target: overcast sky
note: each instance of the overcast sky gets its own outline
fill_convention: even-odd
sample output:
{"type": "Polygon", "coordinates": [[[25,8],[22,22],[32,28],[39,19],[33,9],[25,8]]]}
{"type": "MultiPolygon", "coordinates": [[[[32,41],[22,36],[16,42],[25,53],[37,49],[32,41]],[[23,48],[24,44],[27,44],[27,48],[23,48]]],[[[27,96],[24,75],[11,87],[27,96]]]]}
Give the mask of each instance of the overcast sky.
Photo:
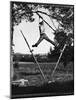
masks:
{"type": "MultiPolygon", "coordinates": [[[[54,46],[50,43],[48,41],[44,40],[37,46],[39,47],[35,47],[33,48],[32,45],[36,43],[39,38],[39,33],[40,35],[39,30],[39,18],[37,14],[34,14],[35,21],[33,22],[26,22],[26,20],[22,21],[19,25],[14,27],[14,37],[13,41],[15,45],[14,48],[14,52],[17,53],[30,54],[29,50],[26,43],[25,42],[23,38],[21,33],[20,32],[21,29],[28,42],[32,50],[33,49],[34,49],[34,52],[32,53],[37,54],[44,54],[49,52],[50,48],[50,45],[53,49],[54,46]]],[[[49,38],[53,41],[54,41],[54,37],[53,30],[51,30],[51,29],[46,23],[44,24],[45,28],[45,32],[49,38]]],[[[52,22],[48,16],[41,14],[42,17],[55,29],[55,27],[54,27],[52,22]]],[[[57,24],[56,20],[53,20],[56,27],[58,27],[58,22],[57,24]]],[[[43,11],[44,11],[48,13],[48,11],[43,8],[43,9],[40,10],[43,11]]]]}

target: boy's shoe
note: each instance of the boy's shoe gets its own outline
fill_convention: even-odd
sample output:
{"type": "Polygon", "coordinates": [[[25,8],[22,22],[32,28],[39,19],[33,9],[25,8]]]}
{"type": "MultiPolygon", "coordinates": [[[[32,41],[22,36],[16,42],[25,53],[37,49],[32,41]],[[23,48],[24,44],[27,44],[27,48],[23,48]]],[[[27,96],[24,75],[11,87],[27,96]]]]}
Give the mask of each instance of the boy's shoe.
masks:
{"type": "Polygon", "coordinates": [[[29,51],[31,52],[35,51],[33,50],[33,49],[29,51]]]}
{"type": "Polygon", "coordinates": [[[59,48],[59,43],[55,43],[55,47],[58,48],[59,48]]]}
{"type": "Polygon", "coordinates": [[[37,47],[36,43],[35,45],[32,45],[32,47],[37,47]]]}

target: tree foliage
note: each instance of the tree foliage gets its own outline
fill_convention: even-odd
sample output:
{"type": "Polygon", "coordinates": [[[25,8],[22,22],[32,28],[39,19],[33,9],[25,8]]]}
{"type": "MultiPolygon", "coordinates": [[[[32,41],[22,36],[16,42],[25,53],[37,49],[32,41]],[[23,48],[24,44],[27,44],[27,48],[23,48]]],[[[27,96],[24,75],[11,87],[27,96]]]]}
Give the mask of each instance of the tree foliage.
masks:
{"type": "MultiPolygon", "coordinates": [[[[49,16],[50,20],[52,19],[56,19],[57,21],[63,29],[63,31],[60,31],[60,28],[56,30],[54,34],[55,34],[55,39],[59,44],[61,48],[62,48],[66,40],[71,41],[71,38],[73,39],[73,35],[74,21],[74,7],[71,5],[66,6],[68,5],[62,5],[46,4],[31,3],[21,2],[11,2],[11,19],[12,23],[11,27],[12,33],[11,37],[11,41],[13,41],[13,28],[15,25],[19,25],[19,22],[20,24],[22,20],[26,20],[26,22],[28,21],[33,22],[34,20],[33,16],[34,12],[34,11],[39,12],[38,8],[39,10],[39,8],[43,8],[48,10],[49,14],[48,14],[44,12],[40,12],[40,13],[45,14],[49,16]],[[71,37],[68,38],[67,34],[68,34],[71,33],[72,37],[71,37]]],[[[72,44],[72,41],[71,43],[67,42],[69,43],[67,44],[72,44]]]]}
{"type": "Polygon", "coordinates": [[[68,24],[72,23],[73,25],[72,19],[73,21],[73,6],[64,6],[58,5],[44,4],[31,3],[19,2],[12,2],[11,5],[11,10],[12,18],[12,22],[15,24],[19,24],[20,23],[22,19],[27,19],[29,21],[33,21],[31,19],[33,15],[33,10],[38,11],[39,8],[43,8],[48,10],[49,12],[49,17],[51,17],[57,19],[58,21],[62,21],[64,24],[68,24]],[[69,20],[71,21],[66,21],[69,20]],[[70,16],[70,20],[69,18],[70,16]]]}

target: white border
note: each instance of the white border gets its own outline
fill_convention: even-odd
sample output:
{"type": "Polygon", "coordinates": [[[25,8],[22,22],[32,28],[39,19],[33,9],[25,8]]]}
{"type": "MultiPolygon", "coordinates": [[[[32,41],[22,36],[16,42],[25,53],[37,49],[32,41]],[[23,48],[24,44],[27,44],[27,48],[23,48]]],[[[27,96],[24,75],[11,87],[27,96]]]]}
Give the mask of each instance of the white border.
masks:
{"type": "MultiPolygon", "coordinates": [[[[0,3],[0,100],[5,100],[9,99],[9,89],[10,85],[9,87],[10,75],[10,69],[9,71],[10,67],[10,46],[9,48],[10,44],[10,40],[9,42],[10,38],[10,1],[8,0],[1,0],[0,3]]],[[[76,12],[76,2],[75,2],[76,0],[27,0],[25,1],[27,2],[36,2],[47,3],[62,4],[68,4],[75,5],[75,10],[76,12]]],[[[39,100],[37,99],[42,100],[51,100],[49,99],[54,100],[75,100],[76,94],[73,96],[64,96],[48,97],[33,98],[29,98],[29,99],[34,100],[39,100]]],[[[26,0],[13,0],[14,1],[24,1],[26,0]]],[[[74,65],[75,73],[76,71],[76,69],[74,65]]],[[[76,30],[76,28],[74,32],[75,34],[76,30]]],[[[76,35],[75,37],[75,42],[76,40],[76,35]]],[[[76,73],[73,74],[75,74],[75,78],[76,77],[76,73]]],[[[75,17],[76,17],[76,13],[75,12],[75,17]]],[[[76,91],[76,86],[75,89],[76,91]]],[[[75,21],[76,22],[76,19],[75,20],[75,21]]],[[[76,56],[76,53],[75,54],[76,56]]]]}

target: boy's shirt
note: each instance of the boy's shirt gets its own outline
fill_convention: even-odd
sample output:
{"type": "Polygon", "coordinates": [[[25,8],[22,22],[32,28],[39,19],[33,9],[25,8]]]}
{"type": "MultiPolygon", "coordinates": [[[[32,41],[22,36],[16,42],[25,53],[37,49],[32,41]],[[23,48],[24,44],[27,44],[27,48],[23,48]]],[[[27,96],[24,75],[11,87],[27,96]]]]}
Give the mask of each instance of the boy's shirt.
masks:
{"type": "Polygon", "coordinates": [[[45,30],[44,25],[39,25],[39,28],[40,34],[44,34],[45,32],[45,30]]]}

